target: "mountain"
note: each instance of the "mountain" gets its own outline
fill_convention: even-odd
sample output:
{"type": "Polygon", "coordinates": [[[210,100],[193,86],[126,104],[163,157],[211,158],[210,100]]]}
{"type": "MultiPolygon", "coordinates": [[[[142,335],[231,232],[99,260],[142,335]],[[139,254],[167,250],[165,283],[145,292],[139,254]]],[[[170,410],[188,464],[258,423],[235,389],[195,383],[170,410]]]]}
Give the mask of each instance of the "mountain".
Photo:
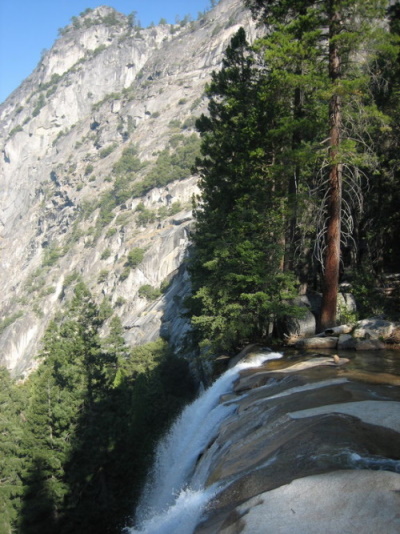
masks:
{"type": "Polygon", "coordinates": [[[207,108],[202,94],[212,71],[218,68],[229,40],[240,26],[244,26],[251,41],[255,33],[254,24],[239,0],[222,0],[217,6],[196,21],[173,25],[161,25],[144,29],[132,25],[129,18],[106,6],[84,12],[60,32],[60,37],[44,56],[35,70],[0,107],[0,241],[1,245],[0,278],[2,290],[0,305],[0,364],[11,370],[15,376],[25,376],[36,364],[34,357],[49,321],[63,310],[78,279],[85,282],[108,317],[115,313],[121,318],[127,343],[133,345],[155,340],[162,333],[177,349],[181,348],[189,324],[179,316],[179,308],[189,287],[184,262],[192,223],[191,198],[197,191],[197,178],[190,171],[199,148],[199,139],[194,127],[195,118],[207,108]]]}

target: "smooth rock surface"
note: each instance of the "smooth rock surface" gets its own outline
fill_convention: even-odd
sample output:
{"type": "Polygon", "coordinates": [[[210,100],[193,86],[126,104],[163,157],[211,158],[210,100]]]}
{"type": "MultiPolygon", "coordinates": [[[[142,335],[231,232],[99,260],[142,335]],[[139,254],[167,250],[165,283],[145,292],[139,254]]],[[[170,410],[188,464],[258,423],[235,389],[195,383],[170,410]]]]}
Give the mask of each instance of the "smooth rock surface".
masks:
{"type": "Polygon", "coordinates": [[[331,473],[297,479],[289,484],[266,493],[261,494],[237,507],[226,522],[229,524],[218,531],[222,534],[259,534],[263,533],[280,534],[336,534],[340,533],[355,534],[398,534],[400,530],[400,475],[386,472],[354,471],[337,471],[331,473]]]}
{"type": "Polygon", "coordinates": [[[369,424],[385,427],[400,432],[400,402],[392,401],[374,401],[371,400],[367,401],[337,404],[333,404],[328,406],[322,406],[315,408],[288,413],[289,417],[296,419],[303,418],[330,413],[339,413],[354,416],[369,424]]]}
{"type": "MultiPolygon", "coordinates": [[[[400,388],[394,386],[400,383],[399,375],[373,371],[378,363],[385,369],[385,352],[378,359],[370,358],[360,364],[365,368],[354,368],[354,361],[360,358],[354,353],[353,359],[345,366],[335,365],[331,357],[313,357],[294,362],[289,358],[269,362],[256,370],[249,369],[242,372],[233,392],[221,400],[230,406],[237,405],[236,411],[226,419],[198,462],[198,470],[208,470],[207,487],[218,484],[221,488],[218,494],[209,504],[202,521],[196,528],[195,534],[230,534],[244,532],[255,534],[295,533],[348,532],[353,533],[397,532],[399,517],[394,512],[399,503],[398,488],[400,477],[400,388]],[[343,506],[339,523],[336,516],[343,506]],[[363,503],[373,519],[365,511],[363,503]]],[[[387,354],[388,364],[392,367],[395,354],[387,354]]]]}

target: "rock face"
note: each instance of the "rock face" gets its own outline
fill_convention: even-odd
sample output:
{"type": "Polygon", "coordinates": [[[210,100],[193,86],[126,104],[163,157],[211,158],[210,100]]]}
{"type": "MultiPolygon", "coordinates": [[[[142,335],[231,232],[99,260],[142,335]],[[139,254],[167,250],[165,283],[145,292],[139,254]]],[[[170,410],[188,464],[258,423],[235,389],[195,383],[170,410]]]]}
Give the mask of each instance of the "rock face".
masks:
{"type": "Polygon", "coordinates": [[[400,521],[398,513],[400,481],[400,393],[394,385],[400,381],[397,375],[356,370],[352,367],[335,367],[330,358],[319,357],[294,363],[282,360],[270,362],[263,368],[243,370],[233,393],[220,401],[236,408],[224,421],[213,443],[209,444],[197,467],[197,472],[208,466],[207,488],[218,487],[216,496],[209,502],[202,521],[195,530],[196,534],[221,534],[274,532],[289,533],[383,532],[394,533],[400,531],[400,521]]]}
{"type": "Polygon", "coordinates": [[[19,375],[29,369],[48,321],[63,307],[70,296],[76,279],[83,279],[100,303],[105,297],[121,318],[129,343],[142,343],[158,337],[160,329],[178,345],[189,326],[177,318],[179,305],[186,291],[187,277],[181,266],[190,237],[192,195],[197,193],[197,179],[177,166],[167,180],[162,173],[171,171],[156,163],[179,149],[194,152],[194,118],[205,110],[204,87],[214,69],[218,68],[231,36],[242,24],[251,38],[256,34],[248,13],[244,11],[240,0],[223,0],[198,21],[182,26],[163,25],[146,29],[131,28],[126,17],[105,6],[83,14],[61,32],[61,36],[28,79],[0,106],[0,279],[2,290],[0,305],[0,363],[19,375]],[[174,277],[178,277],[163,298],[155,302],[139,296],[139,288],[147,284],[157,289],[174,277]],[[128,271],[125,266],[127,255],[132,248],[146,249],[142,263],[128,271]],[[150,185],[136,188],[145,179],[150,185]]]}
{"type": "Polygon", "coordinates": [[[312,534],[344,532],[354,533],[383,531],[389,534],[396,534],[400,528],[400,522],[398,515],[400,479],[397,474],[384,472],[378,473],[371,473],[367,471],[338,471],[324,475],[317,475],[298,479],[289,484],[258,496],[245,502],[234,511],[243,519],[219,531],[223,534],[233,534],[238,532],[237,528],[240,524],[242,534],[264,533],[267,520],[268,530],[282,534],[312,534]]]}

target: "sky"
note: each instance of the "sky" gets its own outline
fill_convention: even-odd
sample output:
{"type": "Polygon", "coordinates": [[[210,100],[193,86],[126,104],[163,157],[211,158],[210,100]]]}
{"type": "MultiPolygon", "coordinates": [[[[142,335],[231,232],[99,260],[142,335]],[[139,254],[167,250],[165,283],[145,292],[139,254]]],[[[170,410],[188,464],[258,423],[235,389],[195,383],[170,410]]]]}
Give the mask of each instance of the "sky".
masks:
{"type": "Polygon", "coordinates": [[[0,0],[0,104],[8,97],[34,69],[40,60],[43,51],[51,48],[58,36],[58,30],[70,24],[72,16],[77,16],[87,8],[94,8],[100,5],[109,5],[125,15],[137,11],[137,18],[145,28],[152,22],[156,24],[164,17],[168,23],[174,23],[177,15],[182,18],[189,13],[195,20],[199,12],[210,8],[211,0],[56,0],[0,0]]]}

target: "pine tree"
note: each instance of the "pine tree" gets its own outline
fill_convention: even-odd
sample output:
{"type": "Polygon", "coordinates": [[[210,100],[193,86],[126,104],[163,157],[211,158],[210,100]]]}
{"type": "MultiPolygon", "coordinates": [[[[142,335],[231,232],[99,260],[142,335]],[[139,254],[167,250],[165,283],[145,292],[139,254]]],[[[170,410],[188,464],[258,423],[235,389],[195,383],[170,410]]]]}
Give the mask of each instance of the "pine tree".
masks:
{"type": "Polygon", "coordinates": [[[81,283],[76,286],[73,299],[61,323],[52,322],[45,335],[41,355],[43,361],[30,382],[31,391],[30,402],[27,412],[28,428],[27,446],[30,451],[31,464],[25,484],[27,488],[23,513],[25,532],[54,532],[59,530],[71,500],[71,492],[76,476],[82,481],[82,464],[92,475],[99,466],[95,461],[103,449],[99,444],[100,402],[105,399],[114,379],[110,368],[115,368],[115,355],[105,353],[102,349],[99,337],[99,330],[102,324],[98,309],[86,287],[81,283]],[[77,450],[82,450],[81,443],[92,443],[85,450],[85,461],[71,463],[71,458],[77,458],[77,450]]]}
{"type": "MultiPolygon", "coordinates": [[[[244,30],[240,29],[227,49],[221,70],[213,74],[207,93],[209,100],[209,115],[200,117],[196,125],[202,137],[202,158],[197,160],[197,169],[200,174],[201,199],[196,210],[196,228],[191,266],[194,295],[192,302],[192,323],[219,349],[229,350],[238,347],[252,337],[262,338],[272,326],[276,319],[289,311],[288,299],[293,293],[293,279],[281,271],[284,252],[286,193],[287,186],[275,162],[281,158],[282,136],[277,122],[286,103],[276,92],[272,82],[267,86],[262,64],[256,64],[254,55],[248,46],[244,30]],[[275,98],[267,99],[267,95],[276,94],[275,98]]],[[[282,133],[290,140],[290,134],[282,133]]]]}
{"type": "MultiPolygon", "coordinates": [[[[362,3],[348,0],[326,0],[319,3],[299,0],[294,2],[266,0],[245,0],[246,5],[252,9],[254,15],[272,27],[271,36],[266,38],[267,49],[274,37],[282,39],[282,25],[298,20],[309,21],[307,36],[314,32],[317,37],[311,44],[310,54],[318,53],[318,63],[325,66],[324,71],[317,72],[311,68],[310,73],[315,75],[310,81],[323,89],[319,94],[326,108],[325,131],[318,142],[327,146],[320,173],[327,181],[328,186],[323,196],[324,216],[326,220],[323,231],[324,239],[319,248],[323,266],[322,288],[323,300],[320,323],[322,329],[335,324],[341,253],[341,245],[347,232],[343,224],[343,207],[349,208],[351,204],[342,202],[344,193],[343,183],[350,183],[349,190],[355,185],[354,177],[363,175],[371,158],[372,149],[368,145],[368,127],[379,116],[367,90],[366,56],[370,55],[377,38],[383,31],[375,21],[382,20],[387,2],[379,0],[369,0],[362,3]],[[363,109],[362,117],[356,127],[354,109],[363,109]],[[359,131],[362,120],[364,124],[364,132],[359,131]]],[[[299,34],[292,32],[291,39],[292,43],[298,42],[299,34]]],[[[288,57],[289,66],[293,57],[292,52],[288,57]]],[[[352,222],[352,214],[348,212],[348,219],[352,222]]],[[[283,64],[283,69],[288,71],[288,67],[283,64]]]]}
{"type": "Polygon", "coordinates": [[[26,452],[24,444],[24,428],[25,424],[24,407],[24,389],[14,384],[6,369],[0,369],[0,494],[0,534],[7,534],[15,531],[18,524],[18,517],[20,512],[23,492],[23,483],[26,467],[26,452]]]}

